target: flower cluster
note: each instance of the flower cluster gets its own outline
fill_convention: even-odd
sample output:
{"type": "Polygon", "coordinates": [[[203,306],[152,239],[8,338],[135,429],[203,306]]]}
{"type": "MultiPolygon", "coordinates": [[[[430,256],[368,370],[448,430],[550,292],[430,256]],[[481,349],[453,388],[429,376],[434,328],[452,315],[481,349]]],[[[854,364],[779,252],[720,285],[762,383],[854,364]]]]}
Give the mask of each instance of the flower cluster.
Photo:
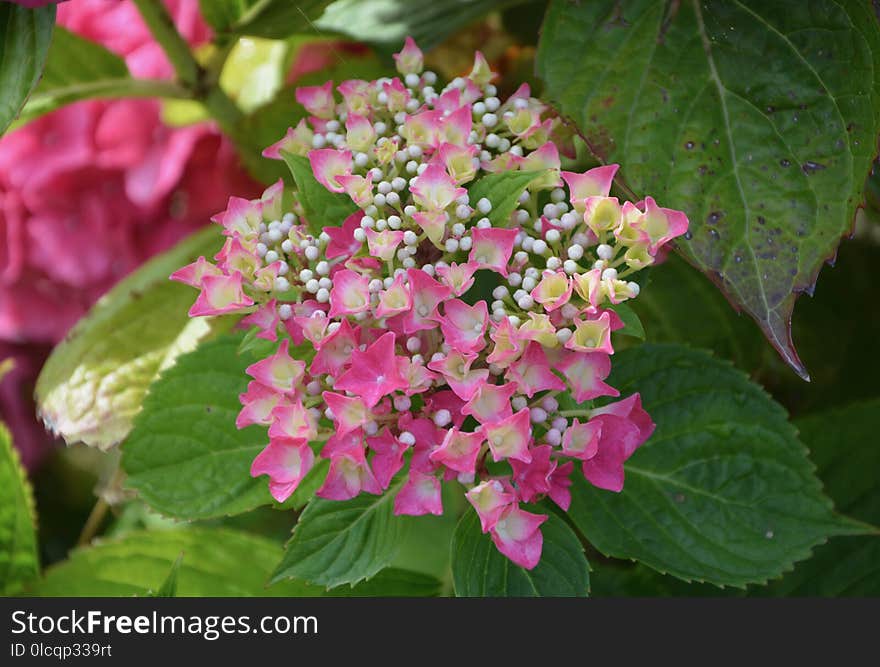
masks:
{"type": "Polygon", "coordinates": [[[329,470],[317,496],[340,500],[393,489],[396,514],[441,514],[441,480],[458,480],[498,549],[521,567],[534,568],[542,551],[541,523],[548,518],[520,507],[547,497],[567,510],[575,464],[592,485],[619,492],[624,484],[623,462],[651,435],[654,427],[636,395],[594,408],[593,399],[620,396],[608,383],[613,332],[624,325],[613,307],[640,294],[632,274],[651,264],[662,246],[687,230],[685,214],[660,207],[650,197],[635,205],[608,195],[617,166],[598,167],[581,174],[562,171],[555,137],[561,122],[524,85],[502,103],[485,59],[478,52],[472,72],[439,89],[415,44],[409,39],[396,58],[400,78],[342,82],[334,91],[333,84],[298,89],[297,98],[310,115],[264,154],[278,159],[288,153],[307,157],[317,182],[340,198],[350,198],[358,209],[336,225],[310,233],[308,202],[285,196],[283,182],[271,186],[259,200],[231,199],[227,210],[215,218],[228,237],[214,264],[202,258],[172,276],[202,290],[190,313],[194,316],[246,312],[243,324],[258,328],[260,337],[280,343],[275,353],[247,368],[250,381],[237,424],[268,426],[269,445],[253,461],[252,475],[268,475],[271,493],[280,502],[290,496],[320,456],[330,459],[329,470]]]}

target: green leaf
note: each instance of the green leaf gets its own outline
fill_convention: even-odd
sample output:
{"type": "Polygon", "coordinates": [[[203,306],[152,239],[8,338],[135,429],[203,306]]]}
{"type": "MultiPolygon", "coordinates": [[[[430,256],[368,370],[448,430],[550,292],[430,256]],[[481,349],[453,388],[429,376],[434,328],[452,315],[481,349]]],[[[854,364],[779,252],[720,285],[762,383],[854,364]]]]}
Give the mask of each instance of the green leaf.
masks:
{"type": "Polygon", "coordinates": [[[33,497],[27,478],[11,440],[11,435],[4,425],[0,422],[0,595],[11,595],[20,590],[23,585],[38,574],[39,567],[35,529],[36,520],[33,497]]]}
{"type": "Polygon", "coordinates": [[[330,588],[344,584],[353,584],[371,577],[391,563],[396,554],[406,526],[406,519],[393,515],[393,498],[399,486],[398,482],[380,496],[362,494],[348,501],[338,501],[316,498],[310,502],[300,517],[272,581],[294,578],[330,588]]]}
{"type": "Polygon", "coordinates": [[[640,391],[645,408],[657,425],[656,433],[626,463],[626,486],[620,494],[597,489],[578,477],[572,488],[573,501],[568,515],[591,543],[606,556],[635,559],[655,569],[685,579],[740,587],[779,576],[831,535],[852,533],[852,526],[835,515],[783,409],[742,373],[702,351],[671,345],[643,345],[615,356],[610,383],[625,395],[640,391]]]}
{"type": "Polygon", "coordinates": [[[172,530],[135,531],[119,538],[97,541],[94,546],[75,549],[69,559],[48,568],[43,579],[28,589],[27,594],[42,596],[87,597],[145,596],[152,590],[160,590],[179,557],[184,554],[176,571],[176,597],[317,596],[322,590],[297,582],[288,582],[268,587],[268,576],[281,554],[281,547],[277,543],[255,535],[221,528],[189,527],[172,530]]]}
{"type": "MultiPolygon", "coordinates": [[[[880,487],[877,483],[877,472],[880,468],[880,398],[801,418],[796,423],[818,469],[818,473],[840,512],[867,522],[880,526],[880,487]]],[[[855,596],[868,597],[880,595],[880,528],[876,535],[838,537],[816,550],[815,557],[797,567],[794,571],[756,594],[812,596],[855,596]]]]}
{"type": "Polygon", "coordinates": [[[103,97],[153,96],[161,94],[160,90],[169,84],[132,79],[123,59],[106,48],[92,41],[79,36],[58,25],[54,31],[43,76],[22,112],[19,122],[24,122],[65,105],[79,100],[103,97]]]}
{"type": "Polygon", "coordinates": [[[373,577],[353,587],[337,587],[322,594],[327,597],[435,597],[441,595],[442,582],[435,577],[424,573],[390,567],[381,571],[373,577]]]}
{"type": "Polygon", "coordinates": [[[5,2],[0,5],[0,135],[4,132],[18,114],[32,90],[38,81],[46,60],[55,19],[56,10],[54,5],[32,9],[28,9],[12,3],[5,2]]]}
{"type": "Polygon", "coordinates": [[[150,597],[176,597],[177,586],[177,582],[180,566],[183,560],[184,555],[182,552],[175,561],[168,575],[157,592],[150,597]]]}
{"type": "Polygon", "coordinates": [[[638,196],[652,195],[663,205],[685,210],[691,220],[691,237],[678,244],[685,257],[712,278],[736,305],[754,317],[770,341],[797,372],[807,376],[791,341],[790,319],[797,294],[811,290],[823,262],[833,255],[841,236],[849,231],[876,146],[880,117],[880,27],[869,4],[855,0],[818,0],[808,3],[770,3],[748,0],[666,3],[643,0],[580,2],[552,1],[544,24],[537,65],[550,99],[576,121],[595,154],[604,161],[621,163],[623,176],[638,196]]]}
{"type": "MultiPolygon", "coordinates": [[[[763,353],[769,349],[758,330],[749,319],[731,309],[724,297],[706,277],[679,257],[671,255],[666,262],[649,270],[649,281],[637,298],[629,303],[644,324],[647,340],[651,342],[687,343],[696,347],[713,350],[718,356],[732,360],[743,370],[753,371],[759,364],[763,353]]],[[[797,380],[798,389],[804,384],[797,380]]]]}
{"type": "Polygon", "coordinates": [[[240,408],[238,396],[245,391],[249,380],[244,370],[258,357],[237,354],[241,335],[224,335],[184,355],[153,384],[123,449],[122,466],[128,476],[126,486],[137,491],[148,505],[162,514],[184,519],[200,519],[240,513],[272,502],[265,478],[252,479],[249,472],[252,461],[269,441],[264,427],[251,426],[241,430],[236,429],[235,420],[240,408]]]}
{"type": "Polygon", "coordinates": [[[480,199],[485,197],[492,203],[492,209],[488,215],[493,227],[508,227],[510,223],[510,216],[517,207],[519,197],[530,183],[545,173],[541,171],[507,171],[487,174],[471,184],[468,189],[468,193],[471,203],[475,206],[480,199]]]}
{"type": "Polygon", "coordinates": [[[297,186],[297,195],[306,217],[310,231],[315,234],[319,234],[325,226],[341,226],[346,218],[357,210],[357,207],[348,195],[331,192],[315,179],[308,158],[281,151],[284,160],[288,166],[297,186]]]}
{"type": "Polygon", "coordinates": [[[624,302],[609,307],[616,312],[623,323],[623,328],[618,331],[618,333],[634,337],[645,341],[646,334],[645,329],[638,315],[629,303],[624,302]]]}
{"type": "Polygon", "coordinates": [[[322,15],[330,0],[298,0],[294,2],[287,0],[200,0],[200,8],[206,21],[223,37],[234,35],[246,35],[280,39],[299,32],[309,32],[313,27],[313,21],[322,15]]]}
{"type": "Polygon", "coordinates": [[[317,28],[335,32],[391,50],[401,46],[406,36],[412,36],[421,48],[428,49],[442,42],[445,38],[494,10],[521,4],[525,0],[472,0],[465,2],[458,0],[435,0],[431,2],[415,2],[411,0],[335,0],[316,23],[317,28]]]}
{"type": "Polygon", "coordinates": [[[168,280],[170,273],[203,255],[211,255],[220,245],[219,233],[214,227],[196,233],[165,253],[149,261],[103,296],[54,350],[43,368],[36,385],[37,407],[46,424],[71,444],[79,442],[105,450],[122,441],[130,430],[148,387],[162,370],[173,364],[177,356],[192,349],[216,328],[222,328],[224,320],[190,319],[186,312],[197,296],[193,288],[168,280]]]}
{"type": "Polygon", "coordinates": [[[589,593],[589,576],[590,568],[578,538],[565,522],[553,513],[541,527],[544,541],[541,560],[535,568],[527,570],[516,565],[498,551],[489,535],[481,532],[479,518],[474,510],[469,510],[459,521],[452,543],[452,562],[454,589],[457,597],[586,597],[589,593]]]}

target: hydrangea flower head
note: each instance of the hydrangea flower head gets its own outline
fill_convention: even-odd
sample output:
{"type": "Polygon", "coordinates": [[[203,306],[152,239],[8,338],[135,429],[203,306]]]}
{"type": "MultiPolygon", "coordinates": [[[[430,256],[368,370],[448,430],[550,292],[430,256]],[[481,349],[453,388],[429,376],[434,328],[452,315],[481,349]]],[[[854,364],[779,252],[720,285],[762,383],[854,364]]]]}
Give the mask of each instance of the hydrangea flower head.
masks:
{"type": "Polygon", "coordinates": [[[301,88],[296,97],[311,116],[265,152],[266,157],[306,159],[320,185],[355,212],[318,229],[295,191],[287,211],[282,184],[273,185],[260,200],[231,199],[229,209],[215,218],[232,243],[215,266],[202,259],[174,276],[201,289],[193,315],[239,311],[262,338],[279,342],[275,353],[247,369],[253,380],[243,395],[239,425],[268,425],[268,445],[253,464],[252,475],[268,474],[274,498],[285,501],[315,462],[310,445],[331,463],[318,497],[343,500],[364,493],[393,493],[396,514],[441,514],[441,483],[459,483],[496,547],[516,564],[531,569],[540,561],[544,515],[521,507],[547,498],[567,510],[573,474],[611,492],[623,489],[624,463],[655,429],[637,394],[609,404],[620,393],[605,382],[611,370],[614,332],[624,325],[612,307],[640,295],[633,274],[652,263],[665,244],[688,229],[685,214],[658,206],[654,200],[622,204],[610,194],[616,165],[599,167],[580,174],[560,170],[560,122],[524,85],[505,101],[499,100],[486,60],[478,53],[472,73],[440,88],[412,39],[395,58],[400,77],[301,88]],[[520,188],[484,187],[482,178],[510,184],[515,176],[520,188]]]}

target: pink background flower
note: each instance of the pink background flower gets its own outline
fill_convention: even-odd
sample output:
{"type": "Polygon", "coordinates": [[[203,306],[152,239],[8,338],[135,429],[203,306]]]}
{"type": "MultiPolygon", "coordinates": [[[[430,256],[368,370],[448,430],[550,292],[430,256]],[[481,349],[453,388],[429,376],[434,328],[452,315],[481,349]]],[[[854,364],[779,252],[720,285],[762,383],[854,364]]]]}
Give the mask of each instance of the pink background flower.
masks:
{"type": "MultiPolygon", "coordinates": [[[[5,378],[0,389],[0,417],[9,424],[28,464],[35,463],[46,437],[33,417],[32,391],[34,378],[49,350],[104,292],[142,262],[208,222],[211,215],[224,207],[228,193],[255,194],[256,186],[241,168],[231,145],[210,122],[175,129],[162,124],[160,102],[153,100],[83,101],[58,110],[0,138],[0,357],[15,356],[19,369],[5,378]]],[[[173,70],[130,1],[80,0],[58,6],[58,23],[80,35],[100,43],[124,57],[134,77],[168,78],[173,70]]],[[[198,13],[198,0],[167,0],[168,7],[180,32],[195,46],[208,40],[211,34],[198,13]]]]}

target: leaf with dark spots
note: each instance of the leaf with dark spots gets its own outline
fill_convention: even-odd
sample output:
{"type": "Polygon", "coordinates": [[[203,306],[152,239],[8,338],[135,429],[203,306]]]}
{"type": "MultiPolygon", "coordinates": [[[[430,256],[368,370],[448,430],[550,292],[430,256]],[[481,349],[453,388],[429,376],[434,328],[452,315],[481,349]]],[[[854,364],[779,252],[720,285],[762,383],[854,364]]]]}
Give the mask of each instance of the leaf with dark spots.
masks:
{"type": "Polygon", "coordinates": [[[880,28],[868,5],[854,0],[818,0],[808,3],[769,3],[752,0],[661,3],[645,0],[574,2],[555,0],[550,4],[538,51],[538,71],[546,83],[545,96],[576,123],[592,151],[603,161],[621,163],[623,176],[638,198],[651,194],[663,205],[684,210],[691,221],[691,234],[676,245],[684,257],[716,282],[736,308],[749,312],[785,360],[804,378],[808,376],[791,339],[791,316],[797,295],[811,289],[824,262],[832,257],[842,235],[849,233],[875,149],[880,117],[880,28]],[[716,222],[710,218],[715,211],[724,213],[716,222]]]}

